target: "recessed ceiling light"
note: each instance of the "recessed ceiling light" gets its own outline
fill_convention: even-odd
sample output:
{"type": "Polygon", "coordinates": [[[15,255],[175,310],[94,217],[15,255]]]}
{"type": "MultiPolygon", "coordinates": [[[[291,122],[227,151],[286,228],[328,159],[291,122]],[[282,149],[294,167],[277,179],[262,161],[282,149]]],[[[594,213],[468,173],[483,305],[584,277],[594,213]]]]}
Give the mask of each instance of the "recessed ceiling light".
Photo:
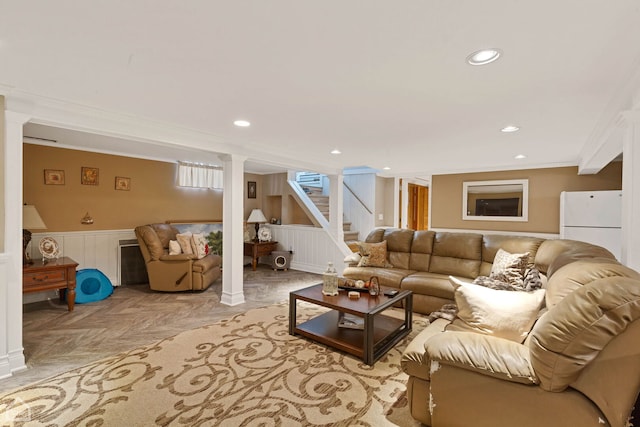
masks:
{"type": "Polygon", "coordinates": [[[236,120],[233,122],[235,126],[240,127],[248,127],[250,126],[250,122],[246,120],[236,120]]]}
{"type": "Polygon", "coordinates": [[[519,131],[521,129],[517,126],[513,125],[509,125],[504,127],[501,129],[501,132],[507,133],[519,131]]]}
{"type": "Polygon", "coordinates": [[[485,49],[474,52],[465,58],[470,65],[485,65],[495,61],[500,57],[502,52],[500,50],[491,48],[493,49],[485,49]]]}
{"type": "Polygon", "coordinates": [[[337,149],[335,149],[331,151],[331,154],[341,154],[341,151],[337,149]]]}
{"type": "Polygon", "coordinates": [[[388,166],[386,166],[382,168],[384,169],[382,170],[388,170],[392,169],[388,166]]]}
{"type": "Polygon", "coordinates": [[[514,157],[514,158],[519,160],[524,159],[528,156],[521,154],[519,154],[514,157]]]}

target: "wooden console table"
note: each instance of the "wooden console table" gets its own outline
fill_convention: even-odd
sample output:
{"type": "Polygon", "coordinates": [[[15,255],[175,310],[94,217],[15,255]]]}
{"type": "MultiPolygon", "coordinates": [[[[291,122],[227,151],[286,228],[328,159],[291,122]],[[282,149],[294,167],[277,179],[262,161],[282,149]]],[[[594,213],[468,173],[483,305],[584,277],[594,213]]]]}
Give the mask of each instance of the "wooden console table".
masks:
{"type": "Polygon", "coordinates": [[[266,256],[271,254],[271,252],[277,249],[277,242],[274,241],[270,242],[263,242],[252,241],[248,242],[244,242],[244,256],[252,256],[252,268],[254,272],[257,267],[257,261],[260,256],[266,256]]]}
{"type": "MultiPolygon", "coordinates": [[[[79,264],[69,257],[62,257],[57,259],[45,260],[34,260],[33,264],[23,266],[23,293],[39,292],[54,289],[67,290],[66,297],[68,307],[68,311],[73,311],[76,293],[76,268],[79,264]]],[[[60,299],[63,300],[63,293],[60,291],[60,299]]]]}

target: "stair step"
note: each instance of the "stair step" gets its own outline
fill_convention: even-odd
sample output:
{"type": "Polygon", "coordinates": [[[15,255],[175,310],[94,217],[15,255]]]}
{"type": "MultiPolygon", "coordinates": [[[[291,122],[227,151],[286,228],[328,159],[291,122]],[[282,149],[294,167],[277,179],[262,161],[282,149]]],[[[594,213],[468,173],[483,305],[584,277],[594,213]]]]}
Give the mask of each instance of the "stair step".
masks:
{"type": "Polygon", "coordinates": [[[347,241],[355,240],[356,242],[358,239],[359,233],[356,231],[345,231],[344,234],[344,240],[347,241]]]}

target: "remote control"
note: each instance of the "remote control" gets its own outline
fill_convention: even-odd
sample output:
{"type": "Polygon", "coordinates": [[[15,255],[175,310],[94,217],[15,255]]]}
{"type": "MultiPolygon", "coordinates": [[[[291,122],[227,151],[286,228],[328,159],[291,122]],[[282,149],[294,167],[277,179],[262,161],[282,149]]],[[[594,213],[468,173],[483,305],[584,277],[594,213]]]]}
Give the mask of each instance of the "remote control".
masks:
{"type": "Polygon", "coordinates": [[[399,291],[397,290],[389,290],[384,292],[384,295],[388,297],[393,297],[399,293],[399,291]]]}

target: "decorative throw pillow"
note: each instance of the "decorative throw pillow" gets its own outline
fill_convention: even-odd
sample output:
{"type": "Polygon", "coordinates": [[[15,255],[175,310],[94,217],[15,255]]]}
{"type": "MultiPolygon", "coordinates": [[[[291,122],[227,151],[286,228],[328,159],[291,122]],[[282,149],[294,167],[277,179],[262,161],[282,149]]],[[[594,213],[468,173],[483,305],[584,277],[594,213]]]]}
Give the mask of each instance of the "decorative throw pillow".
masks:
{"type": "Polygon", "coordinates": [[[534,268],[530,268],[525,271],[523,282],[524,290],[527,291],[531,291],[543,288],[543,281],[540,273],[538,269],[534,268]]]}
{"type": "Polygon", "coordinates": [[[458,281],[454,296],[458,311],[456,319],[448,326],[446,330],[471,331],[496,336],[521,343],[524,341],[536,320],[539,312],[543,306],[545,290],[541,289],[531,292],[517,292],[501,290],[497,290],[458,281]]]}
{"type": "Polygon", "coordinates": [[[520,288],[523,287],[524,272],[528,264],[529,253],[516,254],[512,254],[502,249],[499,249],[495,256],[489,278],[505,282],[520,288]]]}
{"type": "Polygon", "coordinates": [[[170,240],[169,243],[169,255],[177,255],[182,253],[182,250],[180,245],[177,240],[170,240]]]}
{"type": "Polygon", "coordinates": [[[176,238],[182,250],[182,253],[187,254],[193,254],[192,246],[191,243],[192,237],[192,233],[190,232],[185,232],[187,233],[178,234],[177,233],[176,238]]]}
{"type": "Polygon", "coordinates": [[[203,258],[209,253],[209,247],[206,239],[202,233],[197,233],[192,235],[192,240],[194,248],[194,252],[199,260],[203,258]]]}
{"type": "Polygon", "coordinates": [[[354,252],[346,256],[343,261],[344,262],[348,264],[356,264],[360,262],[361,256],[359,253],[354,252]]]}
{"type": "Polygon", "coordinates": [[[383,241],[378,243],[360,243],[360,252],[361,258],[358,264],[358,267],[392,267],[386,260],[387,254],[387,241],[383,241]]]}
{"type": "Polygon", "coordinates": [[[501,290],[508,290],[510,291],[523,290],[501,280],[496,279],[486,276],[478,276],[473,280],[473,284],[474,284],[492,289],[501,290]]]}

